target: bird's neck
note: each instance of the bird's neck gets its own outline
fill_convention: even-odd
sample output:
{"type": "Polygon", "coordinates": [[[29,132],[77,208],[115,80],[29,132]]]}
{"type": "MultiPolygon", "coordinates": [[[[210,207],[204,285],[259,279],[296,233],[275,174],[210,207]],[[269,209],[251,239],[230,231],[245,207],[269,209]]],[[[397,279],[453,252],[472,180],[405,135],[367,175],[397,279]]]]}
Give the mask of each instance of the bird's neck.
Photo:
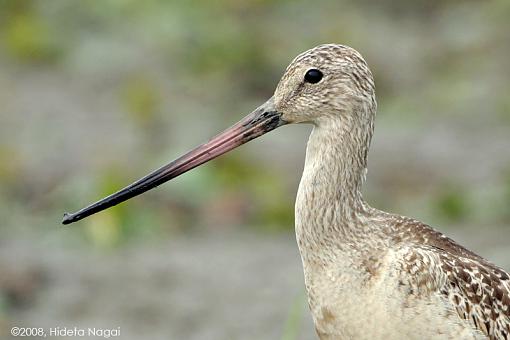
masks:
{"type": "Polygon", "coordinates": [[[367,163],[366,159],[371,137],[371,127],[351,126],[339,120],[333,120],[315,125],[308,142],[304,170],[299,187],[296,203],[296,231],[299,242],[307,243],[328,242],[333,238],[343,238],[346,242],[362,231],[357,228],[370,209],[362,199],[361,188],[365,178],[367,163]]]}

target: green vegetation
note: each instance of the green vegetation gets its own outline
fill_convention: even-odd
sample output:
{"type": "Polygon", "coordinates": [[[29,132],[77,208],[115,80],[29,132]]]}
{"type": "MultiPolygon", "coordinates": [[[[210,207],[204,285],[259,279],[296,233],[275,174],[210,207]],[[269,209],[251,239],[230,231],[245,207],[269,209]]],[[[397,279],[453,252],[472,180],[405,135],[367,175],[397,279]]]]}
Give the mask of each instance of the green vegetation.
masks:
{"type": "MultiPolygon", "coordinates": [[[[455,225],[469,221],[509,222],[508,208],[491,209],[491,201],[510,201],[501,190],[486,191],[482,196],[469,182],[469,150],[461,154],[465,162],[464,175],[455,186],[444,186],[445,172],[454,177],[455,163],[441,160],[442,173],[430,176],[415,169],[437,170],[434,146],[426,150],[427,164],[414,144],[434,139],[452,143],[451,153],[461,149],[464,140],[487,141],[487,146],[471,152],[490,150],[491,131],[496,129],[500,136],[509,130],[508,79],[502,74],[510,48],[506,42],[509,7],[506,2],[459,4],[455,1],[402,3],[381,2],[375,8],[365,1],[356,5],[329,0],[316,5],[303,1],[133,1],[84,2],[0,1],[0,60],[6,81],[0,81],[3,124],[0,128],[6,141],[0,148],[0,177],[3,194],[15,198],[7,201],[4,211],[22,211],[26,206],[34,208],[32,218],[51,229],[63,209],[74,209],[112,192],[221,130],[270,96],[289,59],[302,50],[326,41],[351,44],[363,53],[376,74],[380,106],[375,143],[382,145],[388,136],[408,133],[405,145],[387,145],[385,154],[372,152],[370,177],[377,171],[366,192],[377,206],[455,225]],[[446,134],[434,134],[441,123],[454,137],[444,139],[446,134]],[[387,163],[404,168],[403,172],[380,169],[387,163]],[[405,203],[410,201],[425,202],[419,209],[405,203]],[[19,174],[31,178],[20,183],[19,174]],[[399,157],[388,157],[388,150],[399,157]]],[[[293,230],[293,202],[302,162],[275,165],[280,160],[255,157],[255,147],[229,154],[140,199],[129,202],[84,222],[86,240],[101,246],[116,246],[131,240],[210,226],[234,228],[243,225],[260,231],[293,230]]],[[[282,152],[297,152],[303,148],[304,140],[297,139],[282,152]]],[[[507,188],[507,177],[495,171],[493,182],[507,188]]],[[[495,155],[484,160],[488,164],[495,155]]]]}
{"type": "Polygon", "coordinates": [[[465,221],[467,215],[470,209],[469,210],[466,194],[462,189],[457,187],[453,187],[449,188],[447,187],[438,195],[435,208],[437,215],[441,218],[445,218],[449,222],[457,222],[457,223],[465,221]]]}

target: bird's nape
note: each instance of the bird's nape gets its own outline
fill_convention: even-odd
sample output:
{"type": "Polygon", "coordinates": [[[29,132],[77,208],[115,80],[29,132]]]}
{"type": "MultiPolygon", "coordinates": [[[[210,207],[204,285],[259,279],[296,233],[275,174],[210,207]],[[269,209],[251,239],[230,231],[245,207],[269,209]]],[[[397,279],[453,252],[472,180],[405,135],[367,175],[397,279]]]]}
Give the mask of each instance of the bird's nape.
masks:
{"type": "Polygon", "coordinates": [[[275,109],[273,97],[243,119],[234,125],[210,140],[209,142],[200,145],[182,156],[133,183],[125,188],[82,209],[74,213],[64,213],[62,224],[69,224],[118,204],[143,193],[198,166],[223,154],[286,123],[282,118],[280,113],[275,109]]]}

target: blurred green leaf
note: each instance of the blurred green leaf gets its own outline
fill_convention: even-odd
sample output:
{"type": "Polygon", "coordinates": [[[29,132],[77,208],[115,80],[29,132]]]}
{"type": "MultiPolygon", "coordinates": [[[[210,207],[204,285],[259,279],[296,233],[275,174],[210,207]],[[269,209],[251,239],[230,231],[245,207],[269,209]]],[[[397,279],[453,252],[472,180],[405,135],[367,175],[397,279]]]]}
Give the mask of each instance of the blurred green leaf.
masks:
{"type": "Polygon", "coordinates": [[[121,228],[118,214],[113,210],[108,210],[88,217],[86,226],[87,234],[94,245],[103,248],[109,248],[118,245],[120,242],[122,237],[121,232],[121,228]]]}
{"type": "Polygon", "coordinates": [[[0,145],[0,182],[5,183],[11,183],[17,180],[19,174],[22,168],[22,162],[18,153],[16,149],[8,145],[0,145]]]}
{"type": "Polygon", "coordinates": [[[50,62],[55,61],[62,51],[56,38],[57,34],[50,25],[39,17],[31,13],[26,13],[10,17],[5,24],[3,35],[7,51],[10,55],[20,61],[33,62],[50,62]]]}
{"type": "Polygon", "coordinates": [[[297,296],[295,298],[289,310],[283,333],[281,340],[293,340],[297,339],[301,328],[301,322],[303,318],[303,315],[306,309],[306,296],[304,291],[297,296]]]}
{"type": "Polygon", "coordinates": [[[270,230],[273,229],[290,229],[294,227],[293,204],[293,197],[289,197],[280,175],[270,168],[256,164],[240,156],[229,155],[218,160],[215,169],[217,179],[223,187],[238,190],[242,192],[247,192],[249,196],[254,196],[253,202],[256,206],[252,210],[253,215],[248,223],[258,227],[270,230]]]}
{"type": "Polygon", "coordinates": [[[123,87],[121,91],[121,97],[124,104],[131,117],[135,120],[135,123],[146,126],[154,120],[156,112],[161,104],[161,99],[157,85],[149,79],[143,76],[136,76],[128,79],[123,83],[123,87]]]}
{"type": "Polygon", "coordinates": [[[459,222],[465,219],[468,213],[470,208],[467,200],[467,196],[465,191],[457,187],[453,186],[446,186],[436,199],[435,208],[437,215],[449,221],[454,222],[459,222]]]}

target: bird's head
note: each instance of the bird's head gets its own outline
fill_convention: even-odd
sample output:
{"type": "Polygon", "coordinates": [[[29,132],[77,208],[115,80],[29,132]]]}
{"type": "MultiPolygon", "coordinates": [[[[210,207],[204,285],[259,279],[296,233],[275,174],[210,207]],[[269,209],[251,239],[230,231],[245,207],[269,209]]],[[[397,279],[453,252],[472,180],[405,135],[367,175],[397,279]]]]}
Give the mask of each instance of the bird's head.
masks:
{"type": "Polygon", "coordinates": [[[317,125],[330,119],[343,118],[348,121],[350,115],[362,113],[373,114],[375,110],[375,88],[372,75],[365,61],[357,51],[347,46],[332,44],[325,44],[306,51],[296,57],[287,68],[278,85],[274,94],[274,100],[275,110],[281,113],[283,120],[290,123],[313,123],[317,125]]]}

